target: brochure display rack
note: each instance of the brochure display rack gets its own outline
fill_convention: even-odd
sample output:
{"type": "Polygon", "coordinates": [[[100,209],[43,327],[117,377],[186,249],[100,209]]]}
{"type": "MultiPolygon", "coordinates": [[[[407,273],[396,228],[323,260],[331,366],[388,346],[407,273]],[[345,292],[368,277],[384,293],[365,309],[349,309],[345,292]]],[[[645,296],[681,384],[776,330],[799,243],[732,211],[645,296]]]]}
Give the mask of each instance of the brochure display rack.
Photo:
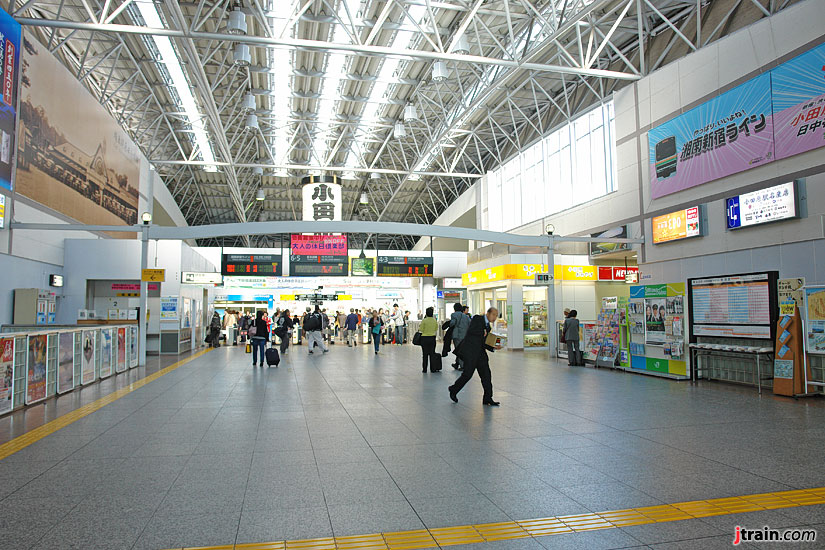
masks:
{"type": "Polygon", "coordinates": [[[629,335],[630,370],[679,379],[688,379],[689,375],[685,358],[685,283],[674,283],[672,284],[630,286],[630,298],[627,315],[627,323],[629,335]]]}
{"type": "Polygon", "coordinates": [[[804,392],[803,371],[805,367],[804,354],[804,345],[802,337],[801,318],[798,307],[793,306],[793,314],[782,315],[778,321],[775,353],[773,380],[773,393],[778,395],[791,396],[798,395],[804,392]]]}
{"type": "Polygon", "coordinates": [[[802,313],[804,320],[804,343],[805,359],[802,371],[804,384],[802,384],[803,391],[812,392],[818,387],[821,392],[825,384],[822,374],[822,364],[825,359],[825,286],[805,286],[804,291],[804,305],[802,313]],[[813,375],[815,365],[819,367],[816,371],[820,374],[818,381],[813,375]]]}

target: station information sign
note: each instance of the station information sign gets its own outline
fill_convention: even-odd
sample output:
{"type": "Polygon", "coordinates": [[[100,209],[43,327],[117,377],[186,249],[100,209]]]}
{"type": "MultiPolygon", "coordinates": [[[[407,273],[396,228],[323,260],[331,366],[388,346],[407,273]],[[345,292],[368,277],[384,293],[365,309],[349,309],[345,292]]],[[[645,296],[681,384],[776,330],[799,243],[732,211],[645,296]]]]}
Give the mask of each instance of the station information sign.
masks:
{"type": "Polygon", "coordinates": [[[389,256],[379,256],[377,264],[377,274],[380,278],[381,276],[396,277],[433,277],[433,257],[427,257],[389,256]]]}
{"type": "Polygon", "coordinates": [[[328,255],[290,255],[290,275],[297,277],[322,276],[348,276],[348,259],[346,255],[342,256],[328,255]]]}
{"type": "Polygon", "coordinates": [[[735,229],[798,217],[797,209],[796,192],[794,182],[789,182],[757,191],[740,195],[726,199],[726,224],[728,229],[735,229]]]}
{"type": "Polygon", "coordinates": [[[278,254],[222,254],[221,274],[224,276],[252,276],[256,275],[279,276],[282,274],[282,256],[278,254]]]}
{"type": "Polygon", "coordinates": [[[652,218],[653,243],[658,244],[686,238],[701,236],[700,215],[700,210],[698,206],[666,214],[652,218]]]}

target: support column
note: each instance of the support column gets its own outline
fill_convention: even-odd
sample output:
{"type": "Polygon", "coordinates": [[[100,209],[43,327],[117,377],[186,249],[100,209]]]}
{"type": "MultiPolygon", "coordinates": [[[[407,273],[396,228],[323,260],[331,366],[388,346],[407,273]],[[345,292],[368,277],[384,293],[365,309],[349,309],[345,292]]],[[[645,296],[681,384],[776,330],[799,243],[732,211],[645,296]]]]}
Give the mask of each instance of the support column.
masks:
{"type": "Polygon", "coordinates": [[[548,286],[547,295],[547,315],[548,337],[548,343],[551,357],[557,357],[556,351],[557,347],[556,315],[555,314],[555,286],[556,282],[554,278],[554,241],[555,237],[552,235],[548,235],[547,260],[548,272],[553,283],[548,286]]]}
{"type": "MultiPolygon", "coordinates": [[[[148,327],[148,283],[142,280],[142,273],[148,266],[148,235],[149,225],[144,225],[141,229],[140,237],[141,241],[141,273],[139,274],[140,284],[140,304],[139,335],[139,366],[146,366],[146,351],[148,327]]],[[[155,169],[150,165],[149,172],[149,177],[146,201],[147,199],[147,211],[151,217],[153,214],[155,169]]]]}

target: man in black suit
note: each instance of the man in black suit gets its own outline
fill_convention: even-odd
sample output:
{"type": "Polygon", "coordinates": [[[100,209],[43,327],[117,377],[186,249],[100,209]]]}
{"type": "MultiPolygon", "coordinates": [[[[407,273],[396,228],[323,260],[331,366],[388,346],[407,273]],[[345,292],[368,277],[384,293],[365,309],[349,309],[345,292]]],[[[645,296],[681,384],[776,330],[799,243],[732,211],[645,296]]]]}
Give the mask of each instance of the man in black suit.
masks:
{"type": "Polygon", "coordinates": [[[457,353],[464,360],[464,369],[461,375],[449,389],[450,399],[458,403],[457,395],[477,370],[484,390],[483,405],[494,406],[499,406],[500,403],[493,400],[493,389],[491,381],[491,374],[487,352],[488,350],[492,352],[502,347],[498,344],[494,347],[485,344],[486,337],[491,331],[491,325],[497,320],[498,312],[496,308],[491,307],[487,312],[486,316],[477,315],[472,318],[470,325],[457,353]]]}

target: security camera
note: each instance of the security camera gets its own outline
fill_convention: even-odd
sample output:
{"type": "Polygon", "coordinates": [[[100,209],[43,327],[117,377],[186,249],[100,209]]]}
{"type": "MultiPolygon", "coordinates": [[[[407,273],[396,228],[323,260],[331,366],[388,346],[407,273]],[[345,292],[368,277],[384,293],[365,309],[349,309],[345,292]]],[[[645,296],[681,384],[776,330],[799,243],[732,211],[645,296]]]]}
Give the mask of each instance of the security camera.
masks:
{"type": "Polygon", "coordinates": [[[545,227],[546,234],[551,236],[554,235],[555,229],[554,225],[552,223],[548,223],[545,227]]]}

